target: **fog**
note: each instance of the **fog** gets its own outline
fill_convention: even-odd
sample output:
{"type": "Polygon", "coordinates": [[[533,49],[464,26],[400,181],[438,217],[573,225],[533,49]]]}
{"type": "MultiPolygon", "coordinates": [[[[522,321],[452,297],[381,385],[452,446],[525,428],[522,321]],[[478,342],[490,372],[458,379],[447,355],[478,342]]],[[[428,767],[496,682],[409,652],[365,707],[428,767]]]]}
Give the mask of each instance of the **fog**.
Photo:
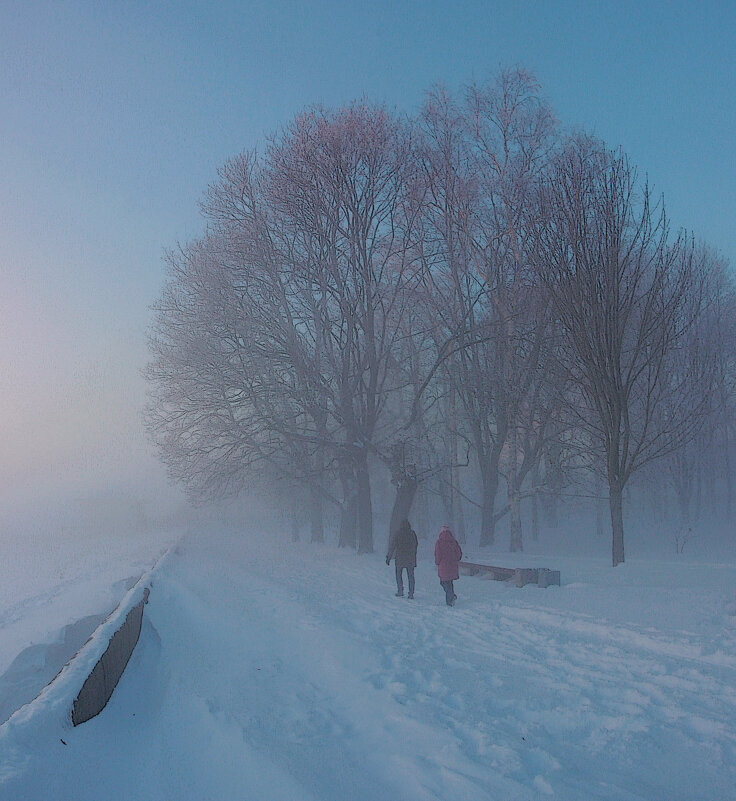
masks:
{"type": "Polygon", "coordinates": [[[0,355],[0,371],[2,375],[3,413],[0,419],[0,437],[3,443],[3,458],[0,464],[0,494],[4,510],[37,510],[39,506],[103,494],[125,493],[170,501],[171,492],[164,471],[153,454],[144,431],[141,412],[145,399],[145,385],[139,373],[143,350],[125,349],[125,344],[93,342],[91,346],[76,338],[77,329],[21,320],[16,313],[16,328],[9,330],[14,320],[3,319],[3,342],[7,344],[0,355]]]}
{"type": "Polygon", "coordinates": [[[418,7],[396,20],[386,8],[318,8],[307,13],[276,4],[245,10],[227,3],[204,9],[33,8],[20,4],[2,9],[0,86],[5,106],[0,125],[0,213],[0,501],[5,512],[53,507],[68,499],[133,496],[143,504],[180,501],[146,440],[140,417],[146,391],[140,372],[149,357],[146,346],[149,311],[163,284],[162,250],[202,232],[197,202],[226,159],[257,144],[310,102],[338,106],[365,95],[415,111],[428,87],[439,80],[453,87],[488,76],[499,62],[523,63],[538,76],[547,94],[570,125],[585,124],[615,145],[623,144],[668,196],[675,223],[690,225],[726,256],[733,256],[733,165],[721,156],[731,150],[733,77],[729,14],[663,17],[653,10],[606,11],[592,19],[571,6],[522,18],[511,10],[496,13],[471,2],[446,13],[418,7]],[[624,57],[629,39],[619,13],[645,38],[653,69],[643,69],[638,58],[624,57]],[[697,158],[687,159],[693,141],[699,142],[697,158]],[[605,67],[598,53],[617,53],[605,67]]]}

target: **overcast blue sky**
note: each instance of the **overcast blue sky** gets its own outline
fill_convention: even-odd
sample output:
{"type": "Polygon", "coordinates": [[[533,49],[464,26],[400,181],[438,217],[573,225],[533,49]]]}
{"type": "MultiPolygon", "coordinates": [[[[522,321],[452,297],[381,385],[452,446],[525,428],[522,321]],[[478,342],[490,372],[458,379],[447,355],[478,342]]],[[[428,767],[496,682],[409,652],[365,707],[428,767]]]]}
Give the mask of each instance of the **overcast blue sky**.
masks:
{"type": "Polygon", "coordinates": [[[113,483],[131,475],[160,476],[146,454],[137,414],[144,395],[139,370],[146,358],[145,337],[150,305],[162,287],[162,250],[201,231],[197,202],[223,162],[238,151],[262,143],[265,136],[307,104],[338,105],[364,96],[412,112],[420,106],[425,90],[438,81],[452,89],[492,76],[500,66],[520,64],[535,73],[564,127],[584,127],[625,151],[665,197],[673,225],[687,227],[736,263],[736,2],[369,2],[12,2],[0,0],[0,471],[0,487],[33,486],[40,478],[69,479],[81,493],[85,479],[113,483]]]}

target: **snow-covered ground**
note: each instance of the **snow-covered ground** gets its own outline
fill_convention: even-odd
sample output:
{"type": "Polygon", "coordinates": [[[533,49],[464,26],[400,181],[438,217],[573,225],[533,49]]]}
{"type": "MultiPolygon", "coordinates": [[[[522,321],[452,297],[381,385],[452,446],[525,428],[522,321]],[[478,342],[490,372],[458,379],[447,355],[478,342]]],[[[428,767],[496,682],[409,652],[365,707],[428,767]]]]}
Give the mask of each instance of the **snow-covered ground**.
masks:
{"type": "Polygon", "coordinates": [[[91,526],[74,515],[46,514],[8,516],[0,523],[0,724],[20,706],[29,701],[55,676],[59,669],[79,648],[105,617],[112,611],[139,576],[153,564],[157,557],[181,536],[181,531],[126,528],[123,532],[110,525],[91,526]]]}
{"type": "Polygon", "coordinates": [[[156,575],[138,647],[108,706],[99,717],[73,729],[41,698],[0,726],[0,797],[6,801],[41,799],[279,799],[324,801],[574,799],[726,801],[736,796],[736,626],[733,564],[631,562],[614,570],[603,559],[493,556],[493,563],[560,568],[564,585],[558,588],[516,587],[476,577],[460,578],[456,608],[446,608],[431,559],[432,541],[422,541],[415,600],[394,597],[393,571],[378,554],[359,558],[330,546],[290,545],[261,537],[216,535],[203,531],[187,539],[156,575]]]}

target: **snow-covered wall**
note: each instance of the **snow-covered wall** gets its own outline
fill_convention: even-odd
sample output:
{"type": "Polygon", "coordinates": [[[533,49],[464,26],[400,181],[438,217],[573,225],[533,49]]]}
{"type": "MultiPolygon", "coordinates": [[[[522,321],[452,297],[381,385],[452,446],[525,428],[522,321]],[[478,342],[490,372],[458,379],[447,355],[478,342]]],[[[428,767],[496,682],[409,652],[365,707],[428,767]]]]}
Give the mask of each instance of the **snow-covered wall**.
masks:
{"type": "Polygon", "coordinates": [[[148,597],[154,574],[171,552],[170,549],[147,571],[125,595],[116,609],[94,632],[84,645],[32,702],[17,710],[3,726],[8,730],[23,727],[35,716],[56,718],[63,725],[77,725],[99,713],[108,701],[127,664],[139,637],[144,605],[148,597]]]}
{"type": "Polygon", "coordinates": [[[75,726],[85,722],[100,713],[107,703],[125,669],[139,638],[143,614],[143,608],[148,599],[149,587],[144,587],[144,597],[128,611],[124,623],[112,636],[105,651],[88,676],[73,704],[72,711],[72,721],[75,726]]]}

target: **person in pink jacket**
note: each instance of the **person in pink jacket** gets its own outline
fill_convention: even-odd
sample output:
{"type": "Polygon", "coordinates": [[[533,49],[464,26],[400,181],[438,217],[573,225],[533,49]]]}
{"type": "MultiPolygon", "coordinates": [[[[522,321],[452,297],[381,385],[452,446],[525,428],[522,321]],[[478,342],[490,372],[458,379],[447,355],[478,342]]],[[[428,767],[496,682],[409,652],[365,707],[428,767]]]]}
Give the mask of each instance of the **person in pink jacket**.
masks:
{"type": "Polygon", "coordinates": [[[453,581],[459,578],[458,564],[462,557],[462,549],[452,533],[449,527],[445,525],[441,529],[435,547],[435,563],[438,568],[440,583],[446,594],[446,602],[447,606],[453,606],[457,598],[454,591],[453,581]]]}

